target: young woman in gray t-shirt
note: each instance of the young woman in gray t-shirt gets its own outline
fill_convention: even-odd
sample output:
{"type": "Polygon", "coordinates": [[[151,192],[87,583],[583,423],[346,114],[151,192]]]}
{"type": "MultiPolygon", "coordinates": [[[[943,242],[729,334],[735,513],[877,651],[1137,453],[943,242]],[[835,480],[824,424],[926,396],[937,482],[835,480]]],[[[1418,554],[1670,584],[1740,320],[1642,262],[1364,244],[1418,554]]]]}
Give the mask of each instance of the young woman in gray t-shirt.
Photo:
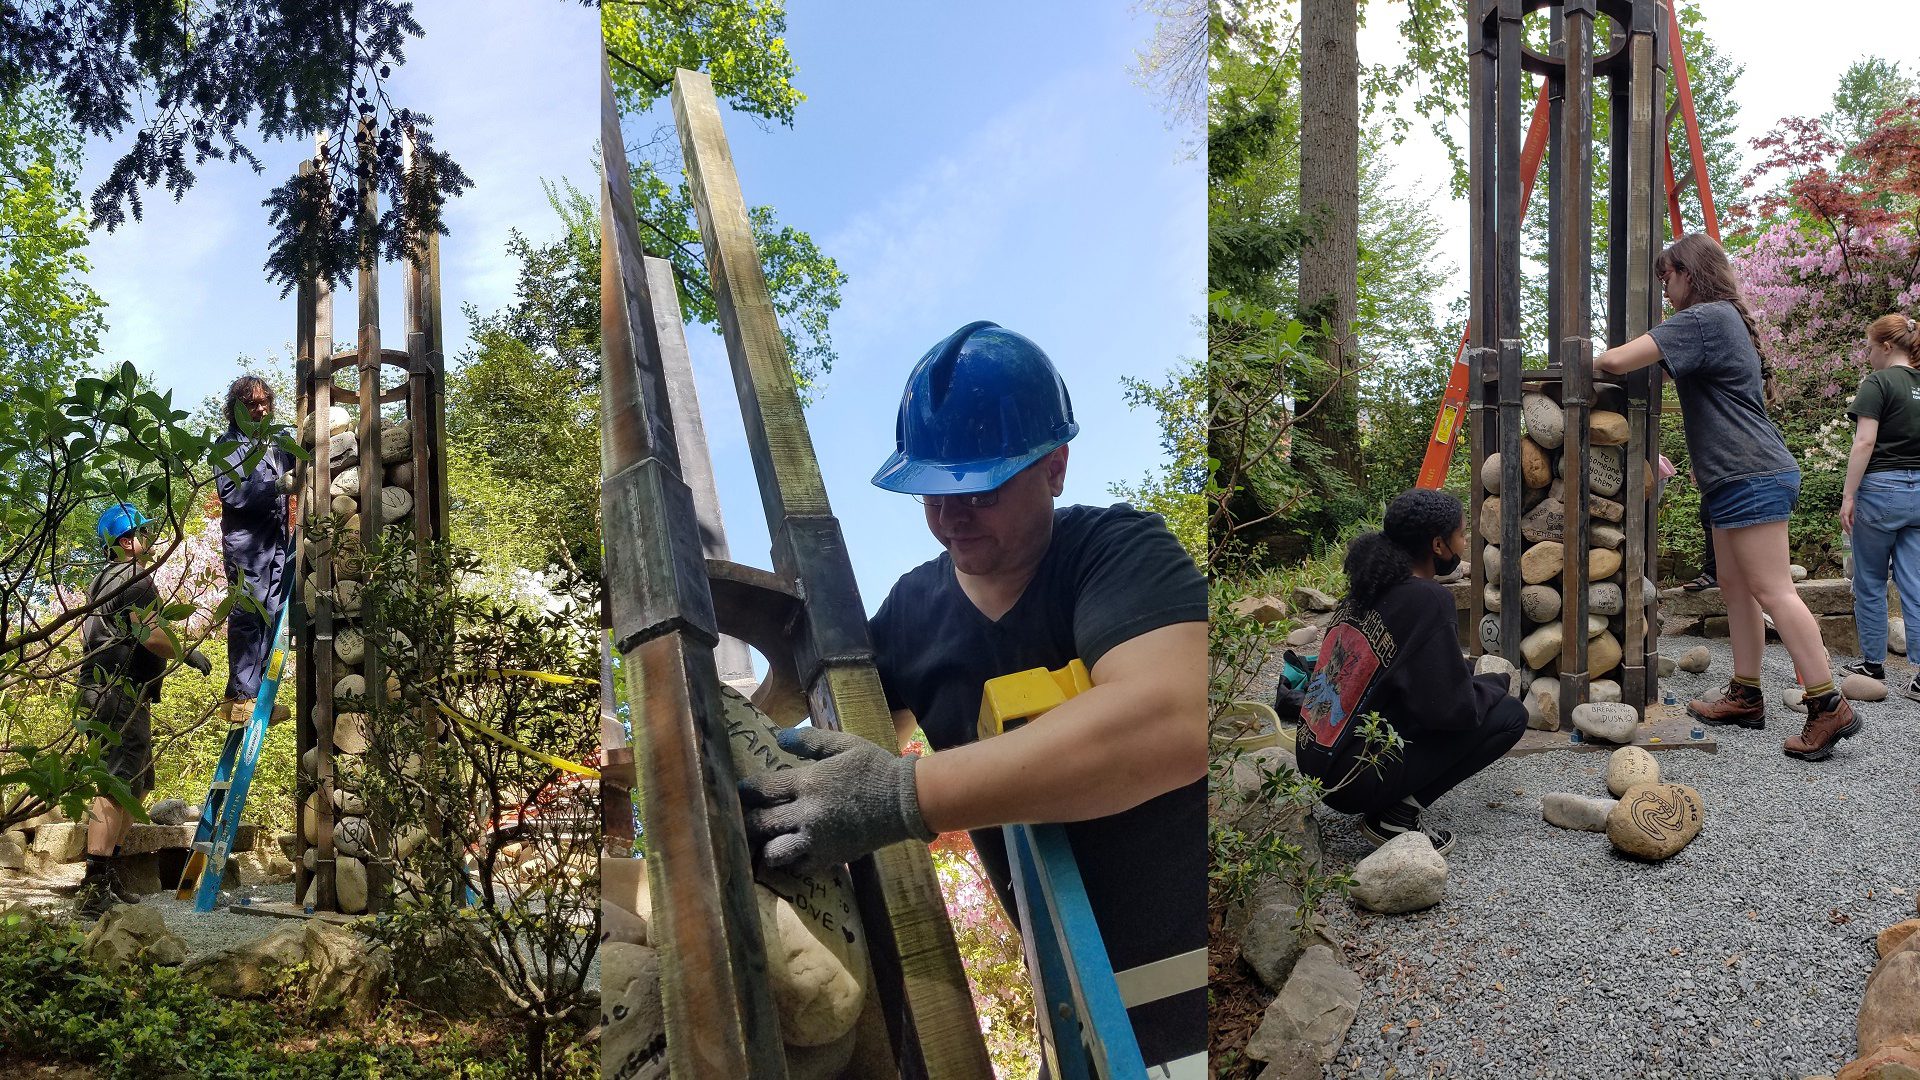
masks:
{"type": "Polygon", "coordinates": [[[1835,686],[1818,623],[1798,594],[1790,575],[1788,519],[1797,501],[1800,479],[1797,463],[1767,415],[1767,404],[1777,393],[1749,313],[1723,248],[1713,238],[1699,233],[1686,235],[1662,252],[1654,266],[1674,315],[1645,335],[1595,356],[1595,372],[1617,376],[1660,362],[1675,381],[1692,467],[1712,521],[1719,583],[1726,604],[1734,654],[1734,675],[1720,694],[1689,702],[1688,712],[1708,723],[1764,728],[1766,707],[1758,676],[1765,644],[1764,610],[1785,643],[1806,686],[1808,718],[1803,732],[1785,741],[1786,754],[1814,761],[1830,757],[1837,742],[1858,732],[1862,724],[1835,686]]]}

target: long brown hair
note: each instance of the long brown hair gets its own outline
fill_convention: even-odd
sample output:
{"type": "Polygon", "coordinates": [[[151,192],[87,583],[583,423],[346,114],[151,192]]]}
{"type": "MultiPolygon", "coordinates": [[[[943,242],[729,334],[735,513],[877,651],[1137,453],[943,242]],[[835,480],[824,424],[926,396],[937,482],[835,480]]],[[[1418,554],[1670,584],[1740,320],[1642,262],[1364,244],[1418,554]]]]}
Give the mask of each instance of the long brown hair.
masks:
{"type": "Polygon", "coordinates": [[[1890,344],[1896,348],[1904,350],[1916,366],[1920,366],[1920,326],[1913,318],[1897,313],[1891,313],[1879,317],[1870,324],[1867,333],[1869,339],[1875,346],[1890,344]]]}
{"type": "Polygon", "coordinates": [[[1785,400],[1771,365],[1762,348],[1754,319],[1742,295],[1725,251],[1717,241],[1705,233],[1692,233],[1681,237],[1660,253],[1655,264],[1656,276],[1673,271],[1688,273],[1691,288],[1690,305],[1724,300],[1730,302],[1742,319],[1759,360],[1763,386],[1763,403],[1769,408],[1779,406],[1785,400]]]}

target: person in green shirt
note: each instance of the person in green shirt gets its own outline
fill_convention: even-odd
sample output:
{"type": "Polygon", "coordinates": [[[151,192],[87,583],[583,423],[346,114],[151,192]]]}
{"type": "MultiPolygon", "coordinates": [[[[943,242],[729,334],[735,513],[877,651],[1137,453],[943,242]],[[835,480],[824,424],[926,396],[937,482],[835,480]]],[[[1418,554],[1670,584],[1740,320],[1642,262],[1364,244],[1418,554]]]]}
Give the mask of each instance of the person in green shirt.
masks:
{"type": "MultiPolygon", "coordinates": [[[[1843,669],[1883,680],[1888,633],[1887,590],[1889,571],[1899,590],[1903,611],[1909,613],[1906,632],[1909,658],[1920,657],[1920,369],[1920,328],[1912,317],[1892,312],[1877,319],[1868,326],[1866,355],[1872,369],[1862,382],[1848,415],[1856,421],[1840,514],[1842,526],[1853,538],[1854,613],[1863,658],[1843,669]]],[[[1910,698],[1920,700],[1920,674],[1900,691],[1910,698]]]]}

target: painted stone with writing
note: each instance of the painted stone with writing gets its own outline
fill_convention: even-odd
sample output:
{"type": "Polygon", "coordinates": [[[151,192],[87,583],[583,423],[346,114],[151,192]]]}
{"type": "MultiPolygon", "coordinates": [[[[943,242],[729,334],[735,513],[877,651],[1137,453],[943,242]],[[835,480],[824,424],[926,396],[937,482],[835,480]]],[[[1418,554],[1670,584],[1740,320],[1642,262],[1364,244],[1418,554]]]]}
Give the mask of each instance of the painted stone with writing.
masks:
{"type": "Polygon", "coordinates": [[[1498,615],[1489,613],[1482,618],[1479,628],[1480,641],[1484,652],[1500,652],[1500,619],[1498,615]]]}
{"type": "MultiPolygon", "coordinates": [[[[1592,446],[1586,460],[1590,493],[1609,498],[1618,497],[1624,483],[1624,446],[1592,446]]],[[[1558,474],[1564,476],[1565,456],[1555,463],[1558,474]]]]}
{"type": "Polygon", "coordinates": [[[1624,607],[1623,589],[1617,584],[1603,582],[1592,586],[1588,589],[1588,608],[1591,613],[1607,616],[1622,614],[1624,607]]]}
{"type": "Polygon", "coordinates": [[[1624,517],[1624,507],[1622,503],[1596,495],[1589,494],[1589,516],[1593,519],[1615,523],[1621,522],[1624,517]]]}
{"type": "Polygon", "coordinates": [[[1521,519],[1522,535],[1530,542],[1558,541],[1563,538],[1565,527],[1565,508],[1561,499],[1549,497],[1528,511],[1521,519]]]}
{"type": "Polygon", "coordinates": [[[1561,596],[1559,591],[1548,585],[1526,585],[1521,592],[1521,602],[1523,611],[1528,619],[1536,623],[1545,623],[1553,620],[1558,616],[1561,606],[1561,596]]]}
{"type": "Polygon", "coordinates": [[[1638,726],[1638,715],[1632,706],[1624,703],[1588,702],[1574,707],[1572,718],[1574,725],[1587,736],[1612,743],[1630,743],[1638,726]]]}
{"type": "Polygon", "coordinates": [[[1557,449],[1562,445],[1565,433],[1564,413],[1560,405],[1547,395],[1539,393],[1528,393],[1523,396],[1522,407],[1527,435],[1542,447],[1549,449],[1557,449]]]}
{"type": "Polygon", "coordinates": [[[1629,789],[1608,817],[1606,834],[1616,849],[1639,858],[1657,861],[1672,857],[1698,835],[1704,823],[1704,805],[1698,793],[1686,785],[1668,783],[1642,784],[1629,789]]]}

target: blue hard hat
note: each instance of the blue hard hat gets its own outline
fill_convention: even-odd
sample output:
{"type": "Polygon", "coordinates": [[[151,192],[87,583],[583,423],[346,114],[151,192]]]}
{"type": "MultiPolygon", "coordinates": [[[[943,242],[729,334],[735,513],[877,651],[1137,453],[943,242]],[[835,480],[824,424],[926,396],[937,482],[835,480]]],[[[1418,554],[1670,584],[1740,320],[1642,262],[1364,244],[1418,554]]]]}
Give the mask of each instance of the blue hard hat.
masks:
{"type": "Polygon", "coordinates": [[[871,480],[886,490],[923,495],[967,494],[992,490],[1077,434],[1068,391],[1046,354],[1027,338],[986,320],[963,326],[924,355],[910,374],[896,424],[896,449],[871,480]]]}
{"type": "Polygon", "coordinates": [[[150,519],[136,507],[129,503],[121,502],[112,505],[99,516],[96,526],[96,531],[102,544],[109,545],[115,543],[128,532],[151,523],[150,519]]]}

